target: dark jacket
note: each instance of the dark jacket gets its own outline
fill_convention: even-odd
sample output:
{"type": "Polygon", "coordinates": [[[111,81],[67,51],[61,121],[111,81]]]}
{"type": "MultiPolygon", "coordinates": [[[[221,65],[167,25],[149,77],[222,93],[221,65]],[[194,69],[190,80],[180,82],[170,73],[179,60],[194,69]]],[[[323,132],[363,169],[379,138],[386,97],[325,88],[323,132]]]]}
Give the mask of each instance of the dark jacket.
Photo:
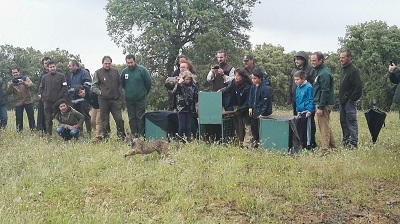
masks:
{"type": "Polygon", "coordinates": [[[315,74],[316,73],[314,69],[308,62],[308,57],[307,53],[303,51],[300,51],[295,54],[294,59],[294,61],[296,57],[300,57],[304,58],[305,62],[303,67],[299,68],[295,66],[291,72],[289,76],[288,86],[287,95],[287,102],[288,104],[292,104],[294,99],[297,97],[295,95],[296,91],[296,87],[297,87],[294,81],[293,75],[298,71],[304,71],[306,76],[306,80],[311,84],[314,84],[315,74]]]}
{"type": "Polygon", "coordinates": [[[68,111],[64,113],[58,112],[55,117],[56,119],[59,123],[58,127],[67,128],[71,127],[69,126],[77,125],[79,129],[79,127],[81,127],[85,119],[85,117],[80,113],[71,107],[69,106],[67,110],[68,111]]]}
{"type": "Polygon", "coordinates": [[[93,83],[91,89],[91,90],[97,94],[98,94],[99,98],[107,100],[111,99],[113,100],[117,100],[120,98],[121,90],[121,83],[119,73],[117,69],[111,68],[108,70],[102,68],[95,71],[93,79],[93,83]]]}
{"type": "Polygon", "coordinates": [[[43,101],[49,102],[50,103],[54,103],[58,100],[63,98],[67,100],[67,89],[68,91],[66,78],[64,74],[57,72],[53,73],[48,73],[43,76],[41,81],[40,88],[40,94],[42,97],[43,101]]]}
{"type": "Polygon", "coordinates": [[[122,87],[125,91],[125,100],[137,102],[147,96],[150,91],[151,85],[151,79],[149,73],[145,67],[136,64],[133,69],[128,68],[128,67],[123,69],[120,76],[122,87]]]}
{"type": "Polygon", "coordinates": [[[262,116],[267,116],[271,114],[272,114],[272,98],[269,85],[269,82],[267,78],[263,78],[263,80],[259,87],[253,84],[250,89],[248,102],[249,108],[251,108],[253,112],[252,117],[256,118],[261,115],[262,116]]]}
{"type": "Polygon", "coordinates": [[[316,70],[316,78],[313,87],[314,87],[314,91],[313,98],[314,104],[318,106],[318,109],[322,109],[327,105],[333,105],[335,104],[334,93],[334,84],[333,77],[330,70],[325,64],[321,64],[319,67],[315,68],[316,70]]]}
{"type": "Polygon", "coordinates": [[[400,104],[400,85],[398,85],[400,82],[400,70],[398,69],[397,68],[394,72],[389,74],[389,78],[392,83],[397,84],[397,86],[394,95],[393,99],[393,103],[400,104]]]}
{"type": "Polygon", "coordinates": [[[349,100],[356,101],[360,99],[362,95],[362,83],[360,77],[360,72],[358,68],[351,62],[350,63],[342,67],[340,79],[339,97],[340,103],[340,104],[344,104],[349,100]]]}
{"type": "Polygon", "coordinates": [[[14,106],[19,106],[31,104],[33,102],[32,99],[30,90],[34,85],[31,80],[27,77],[22,75],[19,79],[25,80],[23,84],[19,84],[17,79],[13,79],[13,80],[8,86],[6,92],[13,95],[14,102],[14,106]]]}
{"type": "Polygon", "coordinates": [[[198,90],[195,84],[189,84],[191,85],[183,84],[185,83],[179,84],[177,83],[174,88],[172,92],[173,95],[176,101],[176,108],[177,112],[196,112],[195,106],[198,101],[198,90]]]}
{"type": "Polygon", "coordinates": [[[69,79],[68,80],[69,84],[68,95],[70,99],[73,104],[78,103],[79,103],[82,98],[76,97],[75,92],[75,87],[79,85],[81,85],[85,88],[85,92],[88,93],[90,92],[90,88],[92,83],[92,80],[89,74],[86,70],[79,68],[78,68],[76,72],[70,75],[69,79]]]}
{"type": "Polygon", "coordinates": [[[238,106],[238,111],[248,111],[248,102],[250,89],[252,84],[250,82],[246,82],[243,78],[243,82],[239,85],[236,84],[235,80],[232,80],[232,81],[228,86],[221,89],[220,91],[221,91],[223,96],[229,95],[230,97],[229,105],[227,106],[238,106]]]}

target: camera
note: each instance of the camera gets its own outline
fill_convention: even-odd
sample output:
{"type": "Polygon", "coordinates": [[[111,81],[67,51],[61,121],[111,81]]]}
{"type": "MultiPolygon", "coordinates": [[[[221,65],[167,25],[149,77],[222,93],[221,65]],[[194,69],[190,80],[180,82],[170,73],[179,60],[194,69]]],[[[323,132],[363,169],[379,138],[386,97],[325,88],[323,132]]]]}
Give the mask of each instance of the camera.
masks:
{"type": "Polygon", "coordinates": [[[215,65],[211,68],[214,69],[219,69],[220,68],[219,65],[215,65]]]}

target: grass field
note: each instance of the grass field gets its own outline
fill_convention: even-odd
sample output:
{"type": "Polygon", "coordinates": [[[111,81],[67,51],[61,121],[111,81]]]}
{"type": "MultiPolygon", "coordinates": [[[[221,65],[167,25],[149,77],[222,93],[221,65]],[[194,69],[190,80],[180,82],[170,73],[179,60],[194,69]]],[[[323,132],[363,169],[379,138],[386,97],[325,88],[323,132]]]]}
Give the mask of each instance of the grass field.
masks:
{"type": "MultiPolygon", "coordinates": [[[[9,124],[5,132],[0,134],[1,163],[0,168],[0,223],[400,223],[400,122],[397,112],[389,113],[376,145],[372,144],[363,113],[359,112],[359,150],[351,150],[339,148],[337,152],[322,157],[312,153],[290,156],[272,151],[241,149],[232,145],[213,145],[197,142],[185,145],[174,143],[169,156],[154,154],[123,158],[123,154],[129,150],[129,145],[116,141],[116,136],[106,143],[92,144],[89,138],[82,138],[77,142],[65,142],[55,135],[50,143],[27,131],[17,135],[14,128],[14,114],[9,112],[9,124]]],[[[340,144],[341,131],[336,111],[331,120],[336,140],[340,144]]],[[[288,114],[289,112],[277,111],[273,114],[288,114]]]]}

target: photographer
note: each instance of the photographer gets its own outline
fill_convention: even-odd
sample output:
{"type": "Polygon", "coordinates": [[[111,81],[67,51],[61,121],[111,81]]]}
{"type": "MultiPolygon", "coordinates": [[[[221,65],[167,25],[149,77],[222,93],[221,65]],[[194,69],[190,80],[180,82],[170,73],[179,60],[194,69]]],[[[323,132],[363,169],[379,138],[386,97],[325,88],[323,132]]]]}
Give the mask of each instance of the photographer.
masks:
{"type": "MultiPolygon", "coordinates": [[[[219,50],[216,55],[217,61],[218,61],[218,65],[213,66],[209,72],[207,76],[207,81],[212,83],[212,91],[218,91],[218,90],[228,86],[234,78],[234,74],[235,68],[229,64],[227,62],[227,56],[225,51],[221,50],[219,50]]],[[[233,111],[233,107],[229,106],[230,94],[229,96],[228,94],[223,97],[222,102],[222,107],[223,105],[225,111],[233,111]]]]}

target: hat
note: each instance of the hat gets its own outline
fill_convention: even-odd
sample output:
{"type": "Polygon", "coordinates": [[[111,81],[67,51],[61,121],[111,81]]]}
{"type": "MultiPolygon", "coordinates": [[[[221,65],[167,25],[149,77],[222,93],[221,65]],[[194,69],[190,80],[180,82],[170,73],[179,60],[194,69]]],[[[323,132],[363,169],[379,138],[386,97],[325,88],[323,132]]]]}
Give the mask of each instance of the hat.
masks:
{"type": "Polygon", "coordinates": [[[247,55],[245,55],[244,59],[243,57],[243,61],[245,61],[245,62],[249,60],[254,60],[254,59],[253,55],[249,54],[247,55]]]}

